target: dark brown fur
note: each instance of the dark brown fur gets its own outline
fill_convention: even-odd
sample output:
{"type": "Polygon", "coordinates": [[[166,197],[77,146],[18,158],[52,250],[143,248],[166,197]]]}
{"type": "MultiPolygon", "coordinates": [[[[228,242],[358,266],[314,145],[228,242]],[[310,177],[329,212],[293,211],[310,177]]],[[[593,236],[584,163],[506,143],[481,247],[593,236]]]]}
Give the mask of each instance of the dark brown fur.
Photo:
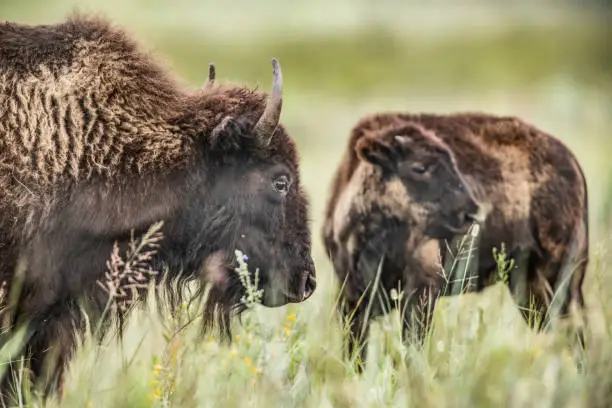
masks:
{"type": "MultiPolygon", "coordinates": [[[[370,287],[360,306],[358,300],[373,279],[375,264],[384,253],[389,259],[383,265],[381,285],[387,292],[400,284],[407,293],[432,289],[434,295],[442,293],[441,280],[427,278],[428,284],[417,283],[441,268],[437,255],[445,243],[423,232],[422,225],[407,222],[389,213],[389,209],[361,207],[361,213],[355,209],[366,196],[374,203],[388,200],[384,185],[390,181],[369,180],[378,173],[364,177],[371,185],[357,191],[355,185],[363,182],[356,178],[366,168],[372,168],[371,164],[361,159],[359,152],[369,142],[408,125],[416,125],[436,135],[452,151],[457,167],[477,201],[488,213],[480,235],[476,290],[480,290],[491,283],[496,267],[491,250],[505,243],[518,268],[509,274],[509,283],[519,305],[528,308],[530,299],[535,300],[537,312],[547,313],[553,290],[559,290],[563,299],[559,311],[562,316],[568,316],[570,306],[575,306],[585,320],[582,286],[588,261],[588,208],[586,183],[581,169],[572,153],[558,140],[517,118],[471,113],[448,115],[391,113],[374,115],[362,119],[353,129],[342,161],[334,177],[325,217],[323,240],[340,281],[346,306],[340,313],[344,318],[357,309],[352,327],[352,338],[363,330],[366,335],[369,324],[363,310],[369,299],[370,287]],[[557,288],[564,274],[575,267],[567,288],[557,288]],[[527,296],[519,295],[519,286],[526,284],[527,296]],[[361,264],[356,265],[347,260],[358,256],[361,264]],[[339,228],[345,230],[344,237],[338,237],[339,228]],[[404,258],[394,253],[405,251],[404,258]],[[348,212],[349,201],[354,211],[348,212]],[[354,193],[346,193],[350,187],[354,193]]],[[[400,200],[395,203],[397,215],[403,207],[405,216],[409,218],[412,210],[400,200]]],[[[375,298],[371,318],[384,312],[375,298]]],[[[360,339],[351,338],[346,351],[352,352],[360,339]]],[[[582,343],[582,329],[578,329],[578,336],[582,343]]]]}
{"type": "Polygon", "coordinates": [[[57,370],[45,373],[41,362],[49,347],[59,352],[61,366],[70,358],[74,342],[70,327],[82,328],[83,320],[78,314],[77,301],[86,299],[95,316],[105,305],[108,297],[95,282],[103,277],[115,241],[124,253],[131,231],[141,235],[152,223],[163,220],[163,241],[152,263],[157,271],[168,265],[172,277],[182,272],[180,281],[213,281],[211,301],[204,312],[205,328],[217,323],[228,335],[230,312],[243,310],[239,300],[244,291],[235,273],[234,248],[247,253],[250,271],[259,268],[264,292],[264,305],[277,306],[301,299],[309,284],[314,291],[314,266],[310,253],[310,231],[308,225],[308,201],[300,184],[297,148],[281,124],[276,128],[269,145],[262,144],[252,132],[266,105],[266,94],[230,84],[210,83],[202,89],[190,91],[146,53],[123,31],[105,21],[76,15],[58,25],[36,26],[0,23],[0,256],[0,280],[7,282],[9,291],[19,259],[27,263],[20,301],[11,312],[11,323],[32,322],[35,331],[27,349],[36,379],[49,375],[50,388],[57,383],[57,370]]]}

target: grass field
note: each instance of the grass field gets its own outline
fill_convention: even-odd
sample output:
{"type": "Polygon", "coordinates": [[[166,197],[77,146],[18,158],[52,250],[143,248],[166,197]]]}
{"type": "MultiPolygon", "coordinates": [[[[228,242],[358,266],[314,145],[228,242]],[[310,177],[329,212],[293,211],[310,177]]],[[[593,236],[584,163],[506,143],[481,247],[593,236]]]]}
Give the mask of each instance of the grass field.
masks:
{"type": "MultiPolygon", "coordinates": [[[[215,61],[218,78],[268,89],[271,83],[270,57],[277,56],[283,68],[285,92],[282,120],[299,145],[304,183],[312,202],[313,253],[319,281],[316,294],[304,304],[268,310],[255,305],[245,316],[232,346],[221,345],[214,338],[200,339],[197,308],[186,309],[180,321],[158,316],[147,308],[138,311],[130,321],[123,342],[99,346],[86,342],[69,368],[62,401],[48,401],[44,406],[81,407],[246,407],[612,407],[612,277],[608,252],[612,222],[612,56],[608,16],[604,11],[574,10],[547,2],[504,10],[478,4],[447,9],[441,5],[422,8],[412,3],[383,2],[376,8],[365,2],[257,2],[179,2],[109,0],[102,3],[87,1],[82,8],[103,11],[129,27],[188,83],[198,85],[205,81],[208,61],[215,61]],[[446,112],[477,110],[519,116],[558,137],[576,153],[588,178],[592,258],[585,286],[592,332],[589,337],[586,374],[578,374],[570,356],[554,334],[537,334],[528,330],[503,285],[493,287],[481,294],[443,299],[437,306],[433,332],[422,350],[401,345],[396,313],[376,322],[371,337],[367,370],[359,376],[341,356],[342,329],[334,313],[337,282],[320,243],[321,221],[331,175],[339,161],[351,126],[364,114],[387,110],[446,112]]],[[[0,2],[0,18],[31,23],[58,21],[77,1],[25,1],[0,2]]],[[[41,405],[24,394],[24,405],[41,405]]]]}

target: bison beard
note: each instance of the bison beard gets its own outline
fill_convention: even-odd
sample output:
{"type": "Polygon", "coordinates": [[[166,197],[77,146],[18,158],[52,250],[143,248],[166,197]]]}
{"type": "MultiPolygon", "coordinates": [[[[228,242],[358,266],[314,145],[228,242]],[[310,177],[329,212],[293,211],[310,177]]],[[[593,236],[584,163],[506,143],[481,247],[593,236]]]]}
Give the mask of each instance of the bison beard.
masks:
{"type": "MultiPolygon", "coordinates": [[[[273,59],[273,88],[270,96],[234,85],[216,83],[214,65],[209,67],[209,79],[200,90],[186,92],[124,33],[104,21],[76,16],[55,26],[0,25],[0,191],[0,279],[8,284],[5,289],[20,288],[18,302],[4,305],[1,316],[4,330],[12,330],[22,323],[30,323],[29,339],[22,353],[30,357],[33,380],[40,380],[46,394],[57,388],[65,365],[74,351],[75,335],[85,327],[80,307],[84,307],[92,323],[100,318],[109,298],[101,287],[115,243],[121,255],[127,250],[133,233],[137,239],[153,224],[163,220],[161,241],[148,263],[157,273],[155,281],[163,284],[174,306],[186,299],[185,284],[197,281],[201,294],[207,281],[213,284],[203,314],[203,328],[210,331],[216,324],[229,341],[231,315],[245,310],[240,300],[244,290],[233,268],[237,266],[233,251],[238,249],[249,255],[249,270],[259,269],[266,307],[307,300],[316,288],[315,269],[311,256],[311,239],[308,224],[308,199],[301,188],[296,145],[279,122],[282,104],[282,75],[277,61],[273,59]]],[[[4,375],[2,394],[10,392],[12,370],[4,375]]],[[[126,312],[120,311],[117,328],[121,331],[126,312]]],[[[106,320],[102,334],[111,329],[106,320]]]]}
{"type": "Polygon", "coordinates": [[[428,328],[436,296],[446,294],[438,260],[441,254],[442,266],[447,255],[444,241],[459,237],[460,222],[475,221],[480,224],[477,269],[470,285],[478,292],[492,283],[497,268],[491,251],[504,243],[518,267],[510,273],[508,284],[525,318],[532,298],[541,321],[527,320],[532,327],[542,330],[549,318],[565,318],[575,311],[580,322],[572,328],[576,347],[584,348],[583,331],[587,324],[582,286],[588,263],[588,202],[586,181],[576,158],[560,141],[520,119],[473,113],[446,115],[389,113],[364,117],[352,130],[344,158],[336,172],[327,205],[322,237],[342,289],[340,316],[350,329],[344,351],[351,355],[361,346],[358,356],[365,360],[369,323],[372,318],[389,311],[386,305],[380,306],[378,294],[374,295],[372,311],[365,315],[378,265],[382,261],[378,293],[389,297],[389,291],[400,286],[411,298],[402,300],[410,319],[415,302],[424,293],[429,309],[422,318],[425,327],[416,333],[410,320],[404,320],[406,334],[422,340],[423,330],[428,328]],[[473,215],[476,201],[479,210],[473,215]]]}

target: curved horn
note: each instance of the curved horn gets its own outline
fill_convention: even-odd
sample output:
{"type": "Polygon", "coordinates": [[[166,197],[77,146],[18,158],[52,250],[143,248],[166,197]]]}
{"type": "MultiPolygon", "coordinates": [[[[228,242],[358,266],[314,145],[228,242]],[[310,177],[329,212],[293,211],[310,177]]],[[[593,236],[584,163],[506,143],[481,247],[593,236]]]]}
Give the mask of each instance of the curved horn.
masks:
{"type": "Polygon", "coordinates": [[[214,63],[211,62],[209,65],[209,72],[207,80],[203,87],[203,89],[207,89],[211,88],[214,83],[216,75],[216,73],[214,63]]]}
{"type": "Polygon", "coordinates": [[[270,142],[273,134],[279,122],[282,105],[282,74],[280,66],[276,58],[272,58],[273,74],[273,88],[263,113],[256,125],[255,124],[254,132],[261,144],[267,146],[270,142]]]}

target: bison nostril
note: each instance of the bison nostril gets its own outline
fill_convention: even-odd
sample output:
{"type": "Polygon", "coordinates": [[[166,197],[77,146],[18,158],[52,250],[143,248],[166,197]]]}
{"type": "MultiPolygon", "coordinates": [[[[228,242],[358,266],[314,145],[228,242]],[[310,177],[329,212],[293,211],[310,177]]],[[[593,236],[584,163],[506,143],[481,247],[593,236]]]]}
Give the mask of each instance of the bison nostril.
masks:
{"type": "Polygon", "coordinates": [[[311,273],[307,272],[303,275],[301,284],[302,290],[302,301],[306,300],[313,294],[316,288],[316,279],[311,273]]]}
{"type": "Polygon", "coordinates": [[[305,298],[307,298],[311,296],[314,292],[316,288],[317,282],[316,284],[316,279],[314,276],[310,275],[309,276],[306,282],[305,291],[305,298]]]}

